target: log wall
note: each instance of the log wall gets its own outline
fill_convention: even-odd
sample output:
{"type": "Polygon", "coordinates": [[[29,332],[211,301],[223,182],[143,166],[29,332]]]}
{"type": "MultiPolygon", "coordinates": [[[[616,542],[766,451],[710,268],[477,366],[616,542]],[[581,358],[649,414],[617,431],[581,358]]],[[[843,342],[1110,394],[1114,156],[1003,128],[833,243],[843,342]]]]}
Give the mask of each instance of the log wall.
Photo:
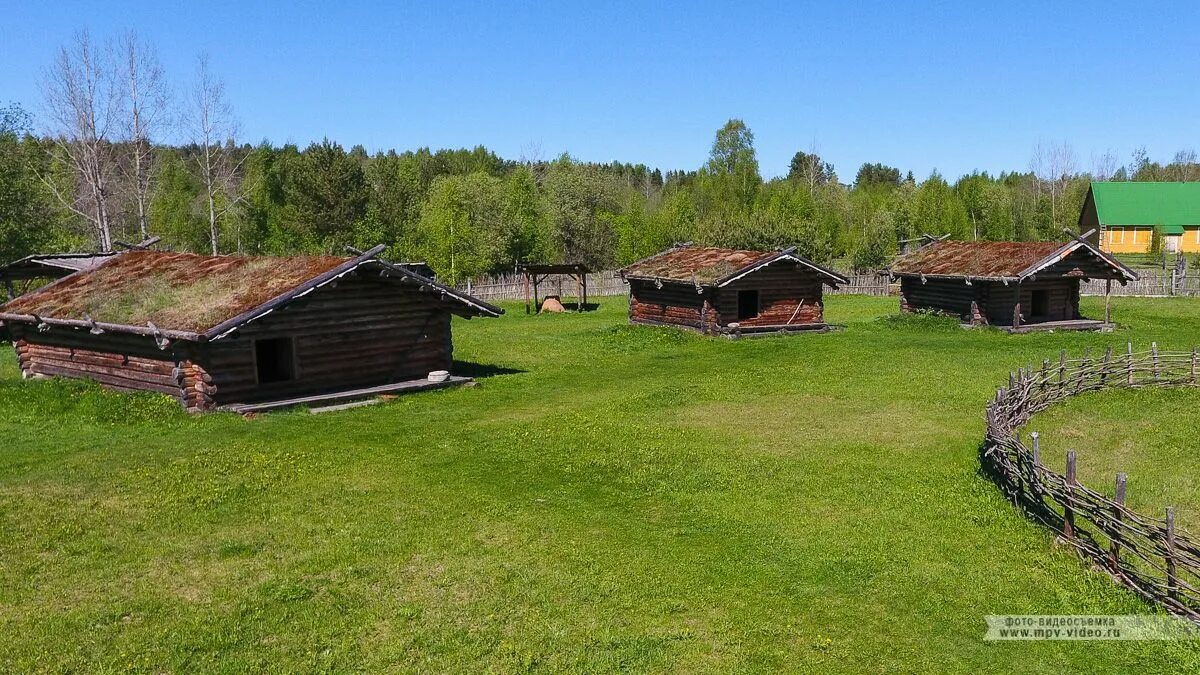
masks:
{"type": "Polygon", "coordinates": [[[737,322],[737,292],[744,290],[758,290],[760,309],[758,316],[740,321],[741,325],[747,327],[819,324],[823,323],[822,281],[816,272],[795,263],[778,262],[719,289],[716,302],[722,325],[737,322]]]}
{"type": "Polygon", "coordinates": [[[185,395],[179,372],[180,352],[172,348],[160,350],[152,337],[113,333],[95,335],[86,330],[57,327],[43,333],[26,324],[14,324],[9,327],[13,335],[19,366],[24,376],[51,376],[92,379],[119,391],[153,391],[173,396],[184,402],[185,395]]]}
{"type": "Polygon", "coordinates": [[[797,264],[779,262],[720,288],[706,287],[699,293],[693,284],[665,283],[659,288],[651,281],[630,279],[630,318],[632,322],[675,325],[709,333],[719,333],[731,323],[739,322],[742,327],[823,325],[822,280],[816,272],[797,264]],[[759,293],[759,315],[738,322],[737,292],[756,289],[759,293]]]}
{"type": "Polygon", "coordinates": [[[712,289],[706,289],[700,294],[692,284],[665,283],[658,289],[653,282],[635,279],[630,281],[630,294],[629,309],[631,321],[637,323],[665,324],[681,326],[704,332],[714,332],[720,325],[719,317],[713,303],[712,289]]]}
{"type": "Polygon", "coordinates": [[[434,370],[450,370],[452,359],[450,311],[435,294],[419,292],[415,287],[369,277],[347,277],[237,330],[235,334],[213,343],[172,343],[162,350],[152,337],[115,333],[92,334],[86,329],[54,327],[44,333],[27,324],[10,325],[19,366],[24,376],[55,376],[92,379],[120,391],[154,391],[174,396],[191,411],[208,410],[223,404],[261,400],[419,378],[434,370]],[[288,381],[260,384],[255,359],[255,339],[293,338],[294,378],[288,381]]]}
{"type": "Polygon", "coordinates": [[[1079,279],[1052,279],[1005,284],[975,280],[968,286],[964,279],[939,279],[927,278],[923,284],[919,278],[903,277],[901,281],[901,310],[907,312],[919,310],[934,310],[961,317],[965,321],[977,324],[1012,326],[1016,303],[1020,301],[1023,324],[1079,319],[1079,279]],[[1033,291],[1047,291],[1048,311],[1044,316],[1033,316],[1033,291]]]}
{"type": "Polygon", "coordinates": [[[450,370],[452,358],[450,312],[430,294],[418,292],[415,287],[367,277],[350,277],[339,280],[337,287],[325,287],[310,296],[239,329],[234,336],[203,346],[196,356],[196,365],[212,378],[210,395],[216,405],[260,400],[319,392],[332,389],[374,385],[423,377],[433,370],[450,370]],[[294,380],[259,384],[255,359],[255,340],[291,337],[294,341],[294,380]]]}

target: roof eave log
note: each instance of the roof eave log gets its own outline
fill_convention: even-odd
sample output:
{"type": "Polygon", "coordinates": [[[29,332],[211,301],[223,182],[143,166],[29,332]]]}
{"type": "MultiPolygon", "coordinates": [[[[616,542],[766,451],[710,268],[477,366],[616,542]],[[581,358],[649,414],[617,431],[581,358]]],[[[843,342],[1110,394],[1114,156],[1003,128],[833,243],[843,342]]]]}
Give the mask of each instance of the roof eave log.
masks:
{"type": "MultiPolygon", "coordinates": [[[[0,321],[26,323],[35,324],[41,331],[41,326],[52,327],[63,327],[92,330],[94,327],[106,332],[124,333],[154,337],[156,332],[148,327],[132,326],[99,322],[69,319],[47,318],[29,314],[0,313],[0,321]]],[[[203,336],[193,332],[164,329],[159,329],[158,334],[171,339],[191,341],[203,341],[203,336]]]]}

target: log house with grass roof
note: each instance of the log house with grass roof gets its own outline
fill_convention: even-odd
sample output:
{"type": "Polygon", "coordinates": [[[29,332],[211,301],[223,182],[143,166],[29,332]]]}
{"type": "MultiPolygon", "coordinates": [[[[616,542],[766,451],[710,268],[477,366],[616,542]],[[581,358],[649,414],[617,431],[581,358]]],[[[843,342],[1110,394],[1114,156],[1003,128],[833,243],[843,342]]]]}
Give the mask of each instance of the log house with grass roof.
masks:
{"type": "Polygon", "coordinates": [[[693,246],[682,244],[628,266],[620,272],[630,286],[630,320],[634,323],[683,327],[708,334],[735,336],[768,333],[828,330],[823,314],[823,287],[849,283],[845,277],[796,253],[794,248],[776,251],[756,251],[693,246]]]}
{"type": "Polygon", "coordinates": [[[191,412],[225,407],[238,410],[256,403],[348,395],[365,388],[377,393],[406,390],[426,381],[430,371],[449,370],[452,362],[451,317],[499,316],[503,310],[380,258],[381,246],[352,257],[321,256],[303,257],[216,256],[136,250],[119,253],[94,268],[82,270],[0,306],[0,319],[12,339],[23,376],[86,377],[118,390],[156,391],[176,397],[191,412]]]}
{"type": "Polygon", "coordinates": [[[973,326],[994,325],[1016,332],[1035,330],[1094,330],[1112,328],[1111,314],[1107,296],[1104,321],[1082,317],[1079,307],[1080,281],[1104,278],[1109,291],[1113,280],[1123,284],[1138,278],[1136,273],[1086,240],[1090,233],[1067,242],[1010,242],[937,240],[897,259],[888,271],[892,277],[901,279],[901,312],[931,311],[960,317],[965,324],[973,326]]]}

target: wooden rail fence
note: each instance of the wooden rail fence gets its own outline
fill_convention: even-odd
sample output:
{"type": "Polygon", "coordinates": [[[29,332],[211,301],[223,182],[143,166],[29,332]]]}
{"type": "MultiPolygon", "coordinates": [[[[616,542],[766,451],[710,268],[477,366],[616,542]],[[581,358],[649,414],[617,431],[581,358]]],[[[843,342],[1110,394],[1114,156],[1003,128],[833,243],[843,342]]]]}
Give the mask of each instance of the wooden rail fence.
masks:
{"type": "Polygon", "coordinates": [[[1147,600],[1158,603],[1170,611],[1200,624],[1200,542],[1176,528],[1174,507],[1167,507],[1161,519],[1136,512],[1126,506],[1126,475],[1116,473],[1112,498],[1080,483],[1077,477],[1077,454],[1067,450],[1065,475],[1042,464],[1041,440],[1036,432],[1028,434],[1028,445],[1020,432],[1034,414],[1078,393],[1115,388],[1196,386],[1199,361],[1196,347],[1190,352],[1160,352],[1155,343],[1149,351],[1135,352],[1131,344],[1120,354],[1111,348],[1097,357],[1086,351],[1081,358],[1070,359],[1064,350],[1057,361],[1043,361],[1039,369],[1031,365],[1012,374],[987,407],[987,429],[982,451],[982,466],[1014,503],[1023,508],[1031,518],[1060,533],[1060,540],[1074,547],[1084,557],[1147,600]]]}
{"type": "MultiPolygon", "coordinates": [[[[482,300],[524,300],[523,277],[519,274],[506,274],[480,278],[460,284],[458,290],[469,293],[482,300]]],[[[898,285],[894,287],[888,283],[887,277],[873,274],[849,275],[850,283],[835,290],[825,290],[828,295],[870,295],[881,296],[898,294],[898,285]]],[[[588,297],[625,295],[628,291],[628,285],[616,271],[601,271],[587,274],[588,297]]],[[[576,291],[574,282],[564,278],[560,293],[573,297],[576,291]]],[[[559,293],[559,286],[552,276],[543,286],[544,291],[552,294],[559,293]]]]}

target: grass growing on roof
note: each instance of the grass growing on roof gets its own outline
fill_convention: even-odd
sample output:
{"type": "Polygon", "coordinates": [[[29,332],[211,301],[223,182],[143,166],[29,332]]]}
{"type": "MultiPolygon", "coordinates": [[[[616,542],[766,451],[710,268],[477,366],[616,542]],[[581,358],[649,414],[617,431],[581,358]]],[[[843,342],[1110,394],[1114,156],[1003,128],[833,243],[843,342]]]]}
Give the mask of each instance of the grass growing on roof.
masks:
{"type": "MultiPolygon", "coordinates": [[[[299,411],[246,420],[226,414],[189,418],[158,396],[121,396],[76,383],[18,380],[9,349],[0,356],[0,585],[0,667],[6,670],[145,670],[676,671],[1077,671],[1174,670],[1200,666],[1200,647],[1186,643],[983,643],[984,615],[1011,613],[1140,614],[1151,610],[1073,556],[1020,514],[977,472],[984,406],[1011,369],[1058,353],[1131,340],[1168,349],[1191,347],[1197,301],[1115,298],[1116,319],[1133,327],[1112,334],[1020,334],[951,328],[935,317],[894,320],[896,298],[829,297],[826,318],[848,328],[838,333],[729,341],[661,328],[628,326],[624,299],[602,298],[597,313],[527,316],[519,310],[489,321],[454,321],[457,359],[507,369],[472,388],[403,396],[387,404],[314,417],[299,411]]],[[[1102,302],[1085,298],[1084,313],[1099,314],[1102,302]]]]}
{"type": "Polygon", "coordinates": [[[5,306],[6,311],[62,319],[83,319],[88,315],[97,322],[140,326],[153,322],[161,328],[191,331],[202,331],[255,307],[336,266],[346,259],[326,256],[298,257],[204,256],[192,254],[144,251],[132,251],[116,256],[95,270],[18,298],[5,306]]]}

